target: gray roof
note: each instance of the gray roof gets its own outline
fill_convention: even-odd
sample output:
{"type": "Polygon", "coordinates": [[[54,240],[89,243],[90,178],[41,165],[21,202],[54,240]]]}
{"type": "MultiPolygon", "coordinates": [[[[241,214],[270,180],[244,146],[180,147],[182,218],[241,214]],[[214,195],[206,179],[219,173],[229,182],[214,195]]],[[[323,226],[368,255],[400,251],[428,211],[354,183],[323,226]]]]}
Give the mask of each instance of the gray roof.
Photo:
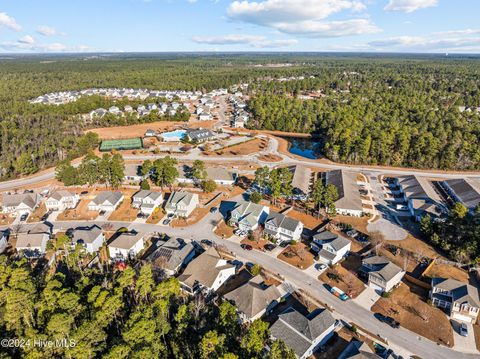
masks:
{"type": "Polygon", "coordinates": [[[476,207],[480,202],[480,179],[469,179],[455,179],[444,181],[449,186],[456,196],[467,208],[472,209],[476,207]]]}
{"type": "Polygon", "coordinates": [[[340,170],[328,171],[325,176],[326,180],[326,184],[333,184],[337,189],[338,194],[339,198],[335,203],[336,208],[355,210],[363,210],[362,201],[360,195],[359,189],[357,183],[357,173],[340,170]]]}
{"type": "Polygon", "coordinates": [[[77,229],[73,232],[72,241],[72,242],[76,243],[81,240],[85,243],[93,243],[102,233],[102,232],[101,228],[96,225],[94,225],[90,227],[85,229],[77,229]]]}
{"type": "Polygon", "coordinates": [[[380,359],[381,357],[377,355],[370,349],[366,343],[359,341],[353,338],[348,345],[342,353],[338,357],[338,359],[380,359]]]}
{"type": "Polygon", "coordinates": [[[284,214],[273,211],[270,211],[269,216],[266,221],[265,223],[268,223],[273,225],[276,227],[285,229],[294,232],[301,222],[297,220],[286,216],[284,214]]]}
{"type": "Polygon", "coordinates": [[[433,188],[431,183],[426,178],[413,175],[409,175],[407,176],[399,177],[398,181],[401,187],[407,198],[412,199],[430,199],[434,201],[440,202],[441,200],[439,196],[433,188]]]}
{"type": "Polygon", "coordinates": [[[335,320],[329,311],[325,309],[320,313],[312,317],[311,315],[306,317],[291,307],[279,315],[278,320],[274,323],[270,329],[272,336],[277,339],[283,340],[287,346],[291,348],[296,354],[299,357],[303,356],[305,352],[309,349],[313,342],[334,324],[335,320]]]}
{"type": "Polygon", "coordinates": [[[100,205],[107,203],[105,202],[107,202],[113,205],[117,204],[123,196],[124,195],[120,192],[116,191],[117,192],[109,191],[104,191],[100,193],[91,201],[95,204],[100,205]]]}
{"type": "Polygon", "coordinates": [[[187,132],[188,138],[189,136],[191,140],[202,140],[211,138],[215,136],[215,135],[212,131],[208,129],[204,129],[200,128],[201,129],[189,130],[187,132]]]}
{"type": "Polygon", "coordinates": [[[266,286],[263,282],[263,278],[259,275],[257,275],[241,286],[226,294],[225,298],[234,302],[238,310],[243,313],[249,318],[252,318],[264,310],[274,301],[280,299],[282,295],[275,286],[266,286]]]}
{"type": "Polygon", "coordinates": [[[126,164],[125,167],[124,173],[125,177],[129,176],[134,177],[138,176],[142,177],[140,170],[141,166],[140,166],[137,164],[126,164]]]}
{"type": "Polygon", "coordinates": [[[250,202],[244,201],[240,201],[235,203],[232,213],[235,212],[239,213],[240,217],[239,216],[238,222],[247,221],[251,225],[258,223],[258,220],[264,210],[264,206],[250,202]]]}
{"type": "Polygon", "coordinates": [[[170,270],[174,270],[179,267],[194,249],[194,247],[191,241],[187,241],[180,238],[174,238],[172,237],[164,243],[156,250],[149,256],[149,260],[153,262],[154,266],[156,264],[162,267],[170,270]]]}
{"type": "Polygon", "coordinates": [[[29,208],[33,209],[38,204],[39,200],[39,198],[37,194],[33,193],[24,193],[22,194],[5,194],[3,197],[3,206],[6,207],[16,207],[22,203],[28,206],[29,208]]]}
{"type": "Polygon", "coordinates": [[[323,243],[331,245],[337,252],[343,248],[344,248],[350,244],[352,244],[350,240],[342,236],[340,236],[327,230],[325,230],[321,232],[314,235],[314,239],[319,240],[321,240],[323,243]]]}
{"type": "Polygon", "coordinates": [[[217,251],[214,247],[209,247],[206,251],[189,263],[182,275],[177,279],[192,288],[198,283],[204,286],[211,287],[221,270],[228,268],[234,268],[235,266],[227,263],[219,265],[219,261],[222,259],[217,251]]]}
{"type": "Polygon", "coordinates": [[[479,292],[477,288],[469,284],[464,283],[454,279],[437,278],[432,278],[431,286],[444,290],[452,292],[452,298],[454,302],[463,303],[467,303],[472,306],[480,308],[479,292]]]}
{"type": "Polygon", "coordinates": [[[35,234],[27,233],[21,233],[17,235],[16,248],[37,247],[41,247],[43,242],[44,241],[48,241],[49,237],[48,234],[44,233],[33,233],[35,234]]]}
{"type": "Polygon", "coordinates": [[[179,204],[183,204],[187,206],[191,203],[194,197],[199,195],[189,192],[180,191],[178,192],[176,191],[171,193],[167,201],[166,206],[167,207],[175,207],[179,205],[179,204]]]}
{"type": "Polygon", "coordinates": [[[49,200],[51,198],[56,200],[59,201],[63,198],[68,197],[72,197],[76,194],[66,190],[56,190],[49,196],[49,200]]]}
{"type": "Polygon", "coordinates": [[[124,249],[129,250],[133,247],[136,243],[144,238],[144,234],[142,233],[121,233],[118,237],[113,240],[108,246],[111,247],[124,249]]]}
{"type": "Polygon", "coordinates": [[[311,193],[310,192],[310,184],[312,173],[311,169],[306,167],[302,165],[297,165],[293,167],[293,173],[292,186],[295,188],[299,189],[305,194],[311,193]]]}
{"type": "Polygon", "coordinates": [[[53,225],[50,224],[45,222],[40,222],[42,223],[38,223],[35,225],[29,230],[28,229],[28,233],[33,234],[48,234],[48,235],[52,234],[53,225]]]}
{"type": "Polygon", "coordinates": [[[163,195],[161,194],[163,193],[147,190],[140,190],[140,191],[134,194],[133,197],[134,199],[138,199],[142,200],[146,198],[150,198],[155,201],[156,200],[163,195]]]}
{"type": "Polygon", "coordinates": [[[369,273],[380,277],[387,282],[394,278],[398,274],[404,270],[398,266],[390,261],[386,258],[381,256],[373,256],[366,258],[361,262],[375,266],[373,270],[369,271],[369,273]]]}

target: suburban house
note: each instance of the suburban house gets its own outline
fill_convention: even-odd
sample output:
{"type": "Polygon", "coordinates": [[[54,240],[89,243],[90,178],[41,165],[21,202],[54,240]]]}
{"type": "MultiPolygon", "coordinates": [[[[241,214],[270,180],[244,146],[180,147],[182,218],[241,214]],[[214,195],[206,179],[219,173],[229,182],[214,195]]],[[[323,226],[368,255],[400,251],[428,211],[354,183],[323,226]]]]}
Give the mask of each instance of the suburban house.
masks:
{"type": "Polygon", "coordinates": [[[161,192],[157,192],[148,190],[141,190],[134,194],[132,198],[132,207],[139,209],[141,214],[147,215],[151,215],[155,210],[157,208],[161,207],[163,200],[163,196],[161,192]]]}
{"type": "Polygon", "coordinates": [[[166,242],[160,243],[160,247],[155,250],[147,259],[152,262],[152,266],[154,270],[159,270],[170,276],[176,275],[182,267],[186,266],[191,261],[195,255],[195,249],[191,240],[185,240],[181,238],[177,238],[171,237],[166,242]]]}
{"type": "Polygon", "coordinates": [[[408,211],[415,220],[419,221],[423,216],[428,215],[434,219],[438,218],[442,215],[443,207],[442,200],[439,195],[434,189],[432,184],[427,178],[412,175],[396,178],[396,183],[399,187],[404,200],[407,204],[408,211]]]}
{"type": "Polygon", "coordinates": [[[323,228],[323,230],[313,236],[311,246],[312,250],[318,253],[319,260],[328,265],[333,265],[339,262],[343,258],[344,258],[351,249],[351,241],[348,239],[342,236],[323,228]]]}
{"type": "Polygon", "coordinates": [[[17,238],[15,247],[18,253],[23,253],[25,257],[30,258],[38,258],[44,255],[46,251],[46,247],[51,235],[52,231],[51,227],[43,223],[40,223],[36,225],[26,233],[21,233],[17,234],[17,238]]]}
{"type": "Polygon", "coordinates": [[[135,257],[138,253],[144,249],[145,243],[144,233],[126,232],[117,236],[112,242],[108,244],[109,253],[112,260],[121,260],[135,257]]]}
{"type": "Polygon", "coordinates": [[[186,134],[187,138],[191,141],[198,142],[203,142],[207,141],[214,140],[216,136],[215,135],[211,130],[199,128],[200,129],[196,129],[188,130],[186,134]]]}
{"type": "Polygon", "coordinates": [[[451,318],[462,321],[474,324],[478,318],[480,309],[479,290],[473,286],[453,279],[437,278],[432,278],[431,284],[432,288],[430,292],[430,297],[434,306],[448,310],[451,318]]]}
{"type": "Polygon", "coordinates": [[[125,164],[124,178],[123,182],[126,183],[130,183],[139,184],[142,180],[146,178],[148,176],[143,176],[140,171],[141,171],[141,166],[134,164],[125,164]]]}
{"type": "Polygon", "coordinates": [[[452,196],[455,201],[461,203],[466,207],[472,212],[474,211],[476,207],[480,204],[480,180],[471,178],[463,178],[461,179],[454,179],[448,180],[441,182],[442,187],[452,196]]]}
{"type": "Polygon", "coordinates": [[[74,246],[79,245],[83,246],[88,253],[94,253],[98,251],[105,241],[105,237],[101,228],[96,225],[86,228],[78,228],[73,231],[72,239],[72,243],[74,246]]]}
{"type": "Polygon", "coordinates": [[[298,220],[288,217],[283,214],[271,210],[265,222],[265,234],[276,240],[281,243],[286,242],[296,241],[300,240],[303,229],[303,223],[298,220]]]}
{"type": "Polygon", "coordinates": [[[62,211],[69,209],[75,208],[80,200],[79,195],[76,193],[65,190],[56,190],[46,199],[45,203],[47,210],[62,211]]]}
{"type": "Polygon", "coordinates": [[[88,205],[88,211],[103,211],[110,212],[115,210],[120,204],[124,200],[124,196],[121,192],[115,191],[117,192],[109,191],[103,191],[96,196],[88,205]]]}
{"type": "MultiPolygon", "coordinates": [[[[225,169],[221,168],[215,168],[209,167],[205,169],[206,173],[206,179],[213,180],[216,184],[223,185],[227,185],[231,186],[235,184],[237,177],[237,173],[231,172],[225,169]]],[[[195,181],[190,174],[191,168],[186,165],[182,165],[177,167],[178,173],[177,182],[182,183],[187,183],[191,184],[195,183],[195,181]]]]}
{"type": "Polygon", "coordinates": [[[215,291],[232,276],[235,274],[235,267],[233,264],[229,264],[226,259],[222,259],[217,251],[214,247],[209,247],[205,252],[190,262],[183,273],[178,278],[183,289],[187,292],[192,294],[200,290],[215,291]]]}
{"type": "Polygon", "coordinates": [[[338,357],[337,359],[379,359],[383,358],[373,352],[368,345],[364,342],[359,341],[355,339],[352,339],[347,346],[343,351],[338,357]]]}
{"type": "Polygon", "coordinates": [[[310,357],[315,351],[332,337],[337,322],[333,317],[330,312],[326,309],[320,312],[315,311],[305,316],[293,308],[290,307],[280,314],[277,320],[270,328],[271,336],[275,339],[284,341],[287,346],[291,348],[299,359],[304,359],[310,357]]]}
{"type": "Polygon", "coordinates": [[[33,193],[24,193],[22,194],[5,194],[3,197],[2,209],[3,213],[15,215],[20,216],[24,214],[30,214],[39,206],[40,202],[40,195],[33,193]]]}
{"type": "Polygon", "coordinates": [[[338,195],[338,199],[335,203],[336,213],[341,215],[345,215],[359,217],[363,216],[364,212],[358,184],[357,183],[357,173],[340,170],[335,170],[324,173],[325,185],[333,184],[337,189],[338,195]]]}
{"type": "Polygon", "coordinates": [[[368,280],[368,286],[380,292],[387,292],[399,284],[405,274],[405,270],[404,270],[395,264],[391,262],[386,258],[382,256],[373,255],[362,260],[362,265],[359,270],[359,275],[368,280]]]}
{"type": "Polygon", "coordinates": [[[292,184],[294,191],[298,193],[306,196],[310,194],[311,190],[311,186],[312,170],[302,165],[297,165],[290,168],[293,173],[292,184]]]}
{"type": "Polygon", "coordinates": [[[263,278],[259,275],[257,275],[244,284],[223,296],[235,305],[241,322],[244,323],[253,321],[260,318],[263,314],[273,308],[278,302],[281,299],[282,295],[275,285],[271,285],[269,286],[265,284],[263,278]]]}
{"type": "Polygon", "coordinates": [[[250,202],[240,201],[235,203],[234,207],[231,211],[230,218],[229,220],[230,224],[235,226],[242,230],[255,230],[259,224],[263,224],[268,217],[269,211],[269,207],[264,206],[250,202]]]}
{"type": "Polygon", "coordinates": [[[181,192],[172,192],[169,197],[165,205],[165,210],[167,214],[171,213],[179,217],[187,218],[199,204],[199,199],[198,194],[187,192],[179,191],[181,192]]]}

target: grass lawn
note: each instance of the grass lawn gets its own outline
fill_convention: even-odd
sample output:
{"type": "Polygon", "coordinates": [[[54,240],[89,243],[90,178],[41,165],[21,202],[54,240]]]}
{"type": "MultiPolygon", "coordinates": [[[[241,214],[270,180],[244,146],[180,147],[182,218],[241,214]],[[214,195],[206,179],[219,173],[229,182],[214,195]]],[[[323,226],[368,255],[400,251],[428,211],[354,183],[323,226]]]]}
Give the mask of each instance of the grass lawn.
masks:
{"type": "Polygon", "coordinates": [[[188,218],[176,218],[172,221],[171,226],[174,227],[186,227],[194,224],[200,221],[204,216],[208,214],[209,210],[208,208],[201,208],[197,207],[190,215],[188,218]]]}
{"type": "Polygon", "coordinates": [[[346,293],[352,298],[356,298],[365,288],[364,284],[356,275],[356,273],[361,264],[361,258],[354,255],[351,255],[343,261],[332,268],[329,268],[320,275],[319,279],[333,287],[333,286],[337,287],[346,293]]]}
{"type": "Polygon", "coordinates": [[[287,246],[278,256],[278,259],[282,260],[289,264],[294,266],[300,269],[305,269],[311,266],[314,262],[314,257],[310,250],[308,246],[303,243],[295,243],[297,244],[287,246]]]}
{"type": "Polygon", "coordinates": [[[88,211],[88,203],[92,200],[88,198],[83,198],[79,203],[76,208],[72,209],[68,209],[58,215],[57,220],[62,221],[67,221],[72,220],[76,221],[81,220],[93,220],[97,218],[99,214],[99,211],[88,211]]]}
{"type": "Polygon", "coordinates": [[[379,313],[393,317],[400,322],[401,326],[429,339],[433,341],[447,346],[452,347],[454,343],[452,327],[447,316],[443,311],[428,304],[425,301],[428,296],[428,291],[425,289],[410,283],[401,283],[401,285],[391,293],[389,298],[380,298],[371,309],[372,312],[379,313]]]}
{"type": "Polygon", "coordinates": [[[41,203],[28,218],[27,221],[29,223],[36,222],[40,222],[43,215],[47,213],[47,209],[46,208],[45,203],[41,203]]]}
{"type": "Polygon", "coordinates": [[[455,267],[444,264],[435,263],[431,268],[426,274],[426,276],[432,278],[436,277],[447,278],[455,279],[461,282],[469,283],[469,277],[468,272],[460,268],[455,267]]]}
{"type": "Polygon", "coordinates": [[[125,198],[118,208],[110,215],[108,219],[111,221],[123,221],[130,222],[134,221],[137,217],[139,210],[132,207],[131,204],[131,197],[129,197],[125,196],[125,198]]]}

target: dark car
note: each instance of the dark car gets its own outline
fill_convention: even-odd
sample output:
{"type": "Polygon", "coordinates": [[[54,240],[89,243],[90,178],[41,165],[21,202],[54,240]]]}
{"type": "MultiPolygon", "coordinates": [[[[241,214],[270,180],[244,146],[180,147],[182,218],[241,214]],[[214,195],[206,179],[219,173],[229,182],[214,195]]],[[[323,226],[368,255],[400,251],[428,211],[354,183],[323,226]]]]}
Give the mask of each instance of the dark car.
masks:
{"type": "Polygon", "coordinates": [[[20,221],[22,222],[26,221],[29,215],[30,214],[26,213],[24,214],[20,217],[20,221]]]}
{"type": "Polygon", "coordinates": [[[201,239],[201,243],[205,245],[210,247],[211,246],[213,245],[213,242],[207,239],[203,239],[202,241],[201,239]]]}
{"type": "Polygon", "coordinates": [[[250,245],[246,244],[242,244],[241,247],[242,249],[247,250],[251,250],[254,248],[250,245]]]}
{"type": "Polygon", "coordinates": [[[167,219],[169,218],[166,219],[162,222],[164,226],[165,225],[169,225],[171,221],[171,219],[167,219]]]}
{"type": "Polygon", "coordinates": [[[210,213],[216,213],[218,211],[218,207],[213,207],[210,209],[210,213]]]}
{"type": "Polygon", "coordinates": [[[44,214],[41,218],[42,223],[43,222],[46,221],[51,213],[49,210],[48,212],[44,214]]]}
{"type": "Polygon", "coordinates": [[[82,196],[86,195],[90,192],[87,191],[83,191],[79,194],[82,196]]]}
{"type": "Polygon", "coordinates": [[[268,251],[271,251],[276,248],[276,245],[272,244],[273,243],[269,243],[264,245],[264,249],[268,251]]]}
{"type": "Polygon", "coordinates": [[[374,315],[378,320],[387,324],[393,328],[398,328],[400,327],[400,323],[393,318],[388,316],[385,316],[379,313],[375,313],[374,315]]]}

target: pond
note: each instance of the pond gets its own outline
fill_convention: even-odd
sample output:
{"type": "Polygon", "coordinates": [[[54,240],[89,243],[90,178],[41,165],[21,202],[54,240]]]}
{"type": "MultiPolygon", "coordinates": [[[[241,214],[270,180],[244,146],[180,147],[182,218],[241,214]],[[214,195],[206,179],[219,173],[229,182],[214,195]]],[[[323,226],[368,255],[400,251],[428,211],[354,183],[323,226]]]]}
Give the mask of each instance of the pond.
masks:
{"type": "Polygon", "coordinates": [[[286,137],[284,137],[289,143],[289,152],[296,155],[310,159],[317,159],[323,157],[322,146],[320,140],[312,138],[287,137],[286,137]]]}

